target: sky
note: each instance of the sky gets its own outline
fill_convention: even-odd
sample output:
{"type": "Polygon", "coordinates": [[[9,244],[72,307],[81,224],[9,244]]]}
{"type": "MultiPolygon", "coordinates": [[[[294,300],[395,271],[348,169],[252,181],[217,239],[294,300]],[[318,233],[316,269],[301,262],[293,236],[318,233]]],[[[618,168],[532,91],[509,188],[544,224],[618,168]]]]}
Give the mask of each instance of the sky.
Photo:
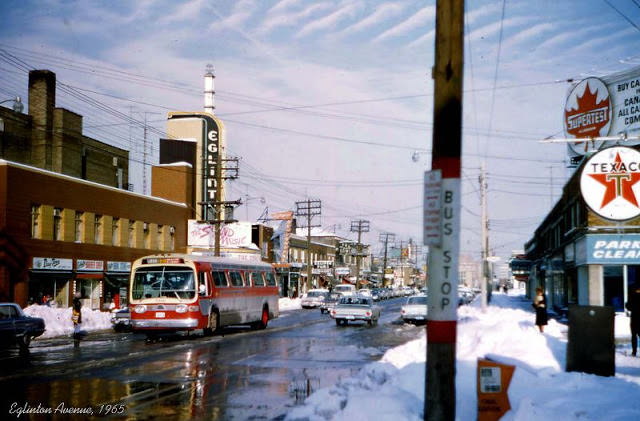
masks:
{"type": "MultiPolygon", "coordinates": [[[[513,377],[507,389],[511,410],[504,415],[503,421],[558,420],[587,420],[628,421],[640,419],[640,358],[631,356],[629,320],[625,313],[616,313],[614,332],[616,341],[615,354],[615,376],[605,377],[577,372],[565,372],[568,327],[551,318],[544,333],[540,333],[534,323],[535,315],[522,290],[510,290],[509,294],[494,292],[490,303],[483,312],[479,295],[471,304],[458,307],[456,358],[456,420],[477,419],[476,371],[478,358],[486,358],[515,367],[513,377]]],[[[301,406],[293,408],[287,415],[286,420],[303,419],[313,421],[330,419],[339,420],[423,420],[426,338],[426,333],[418,339],[386,351],[380,360],[365,366],[355,376],[342,378],[334,385],[315,391],[301,406]]],[[[44,318],[47,328],[43,337],[70,335],[73,328],[69,322],[71,309],[60,309],[37,305],[26,307],[25,313],[31,316],[44,318]]],[[[110,328],[108,314],[83,308],[83,328],[89,331],[110,328]]],[[[281,315],[300,309],[300,299],[280,298],[281,315]]],[[[406,329],[406,326],[398,325],[395,329],[406,329]]],[[[413,326],[424,331],[424,326],[413,326]]]]}
{"type": "MultiPolygon", "coordinates": [[[[84,134],[131,151],[130,181],[137,192],[150,191],[150,166],[158,161],[158,138],[167,137],[166,118],[169,111],[202,111],[205,66],[214,66],[216,86],[216,115],[225,123],[229,155],[240,158],[239,179],[227,183],[227,200],[243,199],[246,204],[236,209],[236,217],[255,220],[262,214],[295,209],[295,202],[309,198],[322,200],[322,216],[312,222],[346,238],[356,239],[350,221],[369,220],[371,230],[362,236],[375,253],[381,253],[380,233],[393,233],[397,243],[422,243],[422,175],[431,165],[433,83],[430,72],[434,62],[435,1],[295,0],[88,1],[48,0],[6,0],[0,3],[0,98],[27,97],[27,77],[29,69],[50,69],[58,75],[57,104],[84,116],[84,134]]],[[[465,12],[462,172],[461,252],[479,260],[481,253],[481,230],[479,180],[482,165],[486,166],[490,253],[506,261],[514,249],[520,251],[558,198],[568,174],[565,145],[540,143],[545,138],[563,137],[563,110],[570,83],[591,76],[605,76],[639,66],[640,2],[633,0],[550,1],[478,0],[467,2],[465,12]]]]}

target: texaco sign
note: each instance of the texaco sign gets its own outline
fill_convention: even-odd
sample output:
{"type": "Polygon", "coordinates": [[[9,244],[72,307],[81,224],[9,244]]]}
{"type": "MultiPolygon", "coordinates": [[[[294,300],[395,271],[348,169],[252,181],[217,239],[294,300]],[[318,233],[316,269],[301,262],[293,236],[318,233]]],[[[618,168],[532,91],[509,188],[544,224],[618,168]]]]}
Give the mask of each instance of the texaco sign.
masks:
{"type": "Polygon", "coordinates": [[[640,151],[627,147],[613,147],[598,152],[587,161],[582,171],[580,182],[580,186],[583,198],[589,207],[601,217],[612,220],[627,220],[640,215],[640,151]]]}

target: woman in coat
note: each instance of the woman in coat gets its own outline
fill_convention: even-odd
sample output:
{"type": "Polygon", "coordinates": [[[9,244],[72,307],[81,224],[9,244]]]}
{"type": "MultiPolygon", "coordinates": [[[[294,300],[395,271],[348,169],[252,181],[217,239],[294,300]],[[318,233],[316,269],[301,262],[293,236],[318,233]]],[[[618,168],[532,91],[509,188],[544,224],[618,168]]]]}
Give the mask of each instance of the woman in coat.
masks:
{"type": "Polygon", "coordinates": [[[540,332],[544,332],[544,326],[547,325],[547,316],[546,299],[541,288],[537,287],[536,290],[536,296],[532,304],[536,312],[536,317],[535,324],[539,327],[540,332]]]}

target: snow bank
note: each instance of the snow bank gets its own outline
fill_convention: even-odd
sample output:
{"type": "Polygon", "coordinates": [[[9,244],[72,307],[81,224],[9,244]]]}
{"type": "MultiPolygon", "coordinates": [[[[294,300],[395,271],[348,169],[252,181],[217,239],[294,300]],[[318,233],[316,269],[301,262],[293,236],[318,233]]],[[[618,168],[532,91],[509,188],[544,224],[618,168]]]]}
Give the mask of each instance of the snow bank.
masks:
{"type": "MultiPolygon", "coordinates": [[[[630,345],[628,341],[616,348],[616,377],[602,377],[588,374],[565,371],[567,327],[551,319],[542,335],[533,323],[535,317],[528,301],[521,296],[494,293],[492,301],[485,312],[481,311],[479,299],[459,309],[456,375],[456,420],[477,419],[476,371],[478,358],[490,357],[517,366],[508,393],[512,409],[501,419],[505,421],[556,420],[640,420],[640,358],[629,357],[630,345]]],[[[287,416],[285,420],[423,420],[426,344],[426,336],[386,352],[380,361],[366,366],[357,377],[341,380],[336,385],[313,393],[302,406],[294,408],[287,416]]],[[[616,316],[616,338],[630,338],[627,316],[621,314],[616,316]]]]}
{"type": "MultiPolygon", "coordinates": [[[[43,335],[36,339],[53,337],[64,335],[71,335],[73,332],[73,324],[71,320],[71,315],[72,311],[71,307],[65,308],[56,308],[43,305],[32,305],[24,308],[24,313],[29,316],[42,318],[45,322],[46,331],[43,335]]],[[[82,329],[88,331],[102,330],[111,328],[111,324],[110,320],[111,314],[108,312],[103,312],[86,308],[82,308],[82,329]]]]}

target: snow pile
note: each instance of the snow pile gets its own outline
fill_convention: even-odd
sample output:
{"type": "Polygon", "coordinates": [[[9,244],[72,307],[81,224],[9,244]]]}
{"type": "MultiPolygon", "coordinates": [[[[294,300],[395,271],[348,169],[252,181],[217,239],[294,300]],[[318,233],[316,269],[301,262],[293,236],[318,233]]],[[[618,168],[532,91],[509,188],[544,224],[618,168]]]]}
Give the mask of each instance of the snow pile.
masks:
{"type": "MultiPolygon", "coordinates": [[[[616,338],[627,338],[616,349],[616,377],[604,377],[574,372],[565,372],[567,327],[551,319],[542,335],[534,324],[535,317],[528,301],[519,296],[494,293],[492,301],[485,313],[481,310],[479,300],[459,309],[456,375],[456,420],[477,419],[476,371],[478,358],[488,358],[517,366],[508,392],[512,409],[501,420],[523,421],[544,419],[573,420],[639,420],[640,415],[640,358],[630,356],[629,320],[624,314],[616,315],[616,338]]],[[[335,386],[319,390],[308,398],[304,405],[293,409],[287,416],[286,420],[423,420],[426,347],[426,336],[399,347],[389,350],[380,361],[366,366],[357,377],[341,380],[335,386]]]]}
{"type": "MultiPolygon", "coordinates": [[[[65,308],[58,308],[41,305],[30,305],[23,310],[25,314],[32,317],[38,317],[44,319],[46,329],[45,333],[37,339],[65,335],[71,335],[73,332],[73,322],[71,321],[72,311],[71,307],[65,308]]],[[[107,329],[111,328],[111,324],[110,319],[112,315],[108,312],[102,312],[97,310],[93,310],[83,307],[82,310],[82,329],[88,331],[107,329]]]]}
{"type": "Polygon", "coordinates": [[[284,297],[279,299],[279,310],[282,311],[287,311],[301,309],[301,302],[300,298],[298,298],[292,299],[284,297]]]}

